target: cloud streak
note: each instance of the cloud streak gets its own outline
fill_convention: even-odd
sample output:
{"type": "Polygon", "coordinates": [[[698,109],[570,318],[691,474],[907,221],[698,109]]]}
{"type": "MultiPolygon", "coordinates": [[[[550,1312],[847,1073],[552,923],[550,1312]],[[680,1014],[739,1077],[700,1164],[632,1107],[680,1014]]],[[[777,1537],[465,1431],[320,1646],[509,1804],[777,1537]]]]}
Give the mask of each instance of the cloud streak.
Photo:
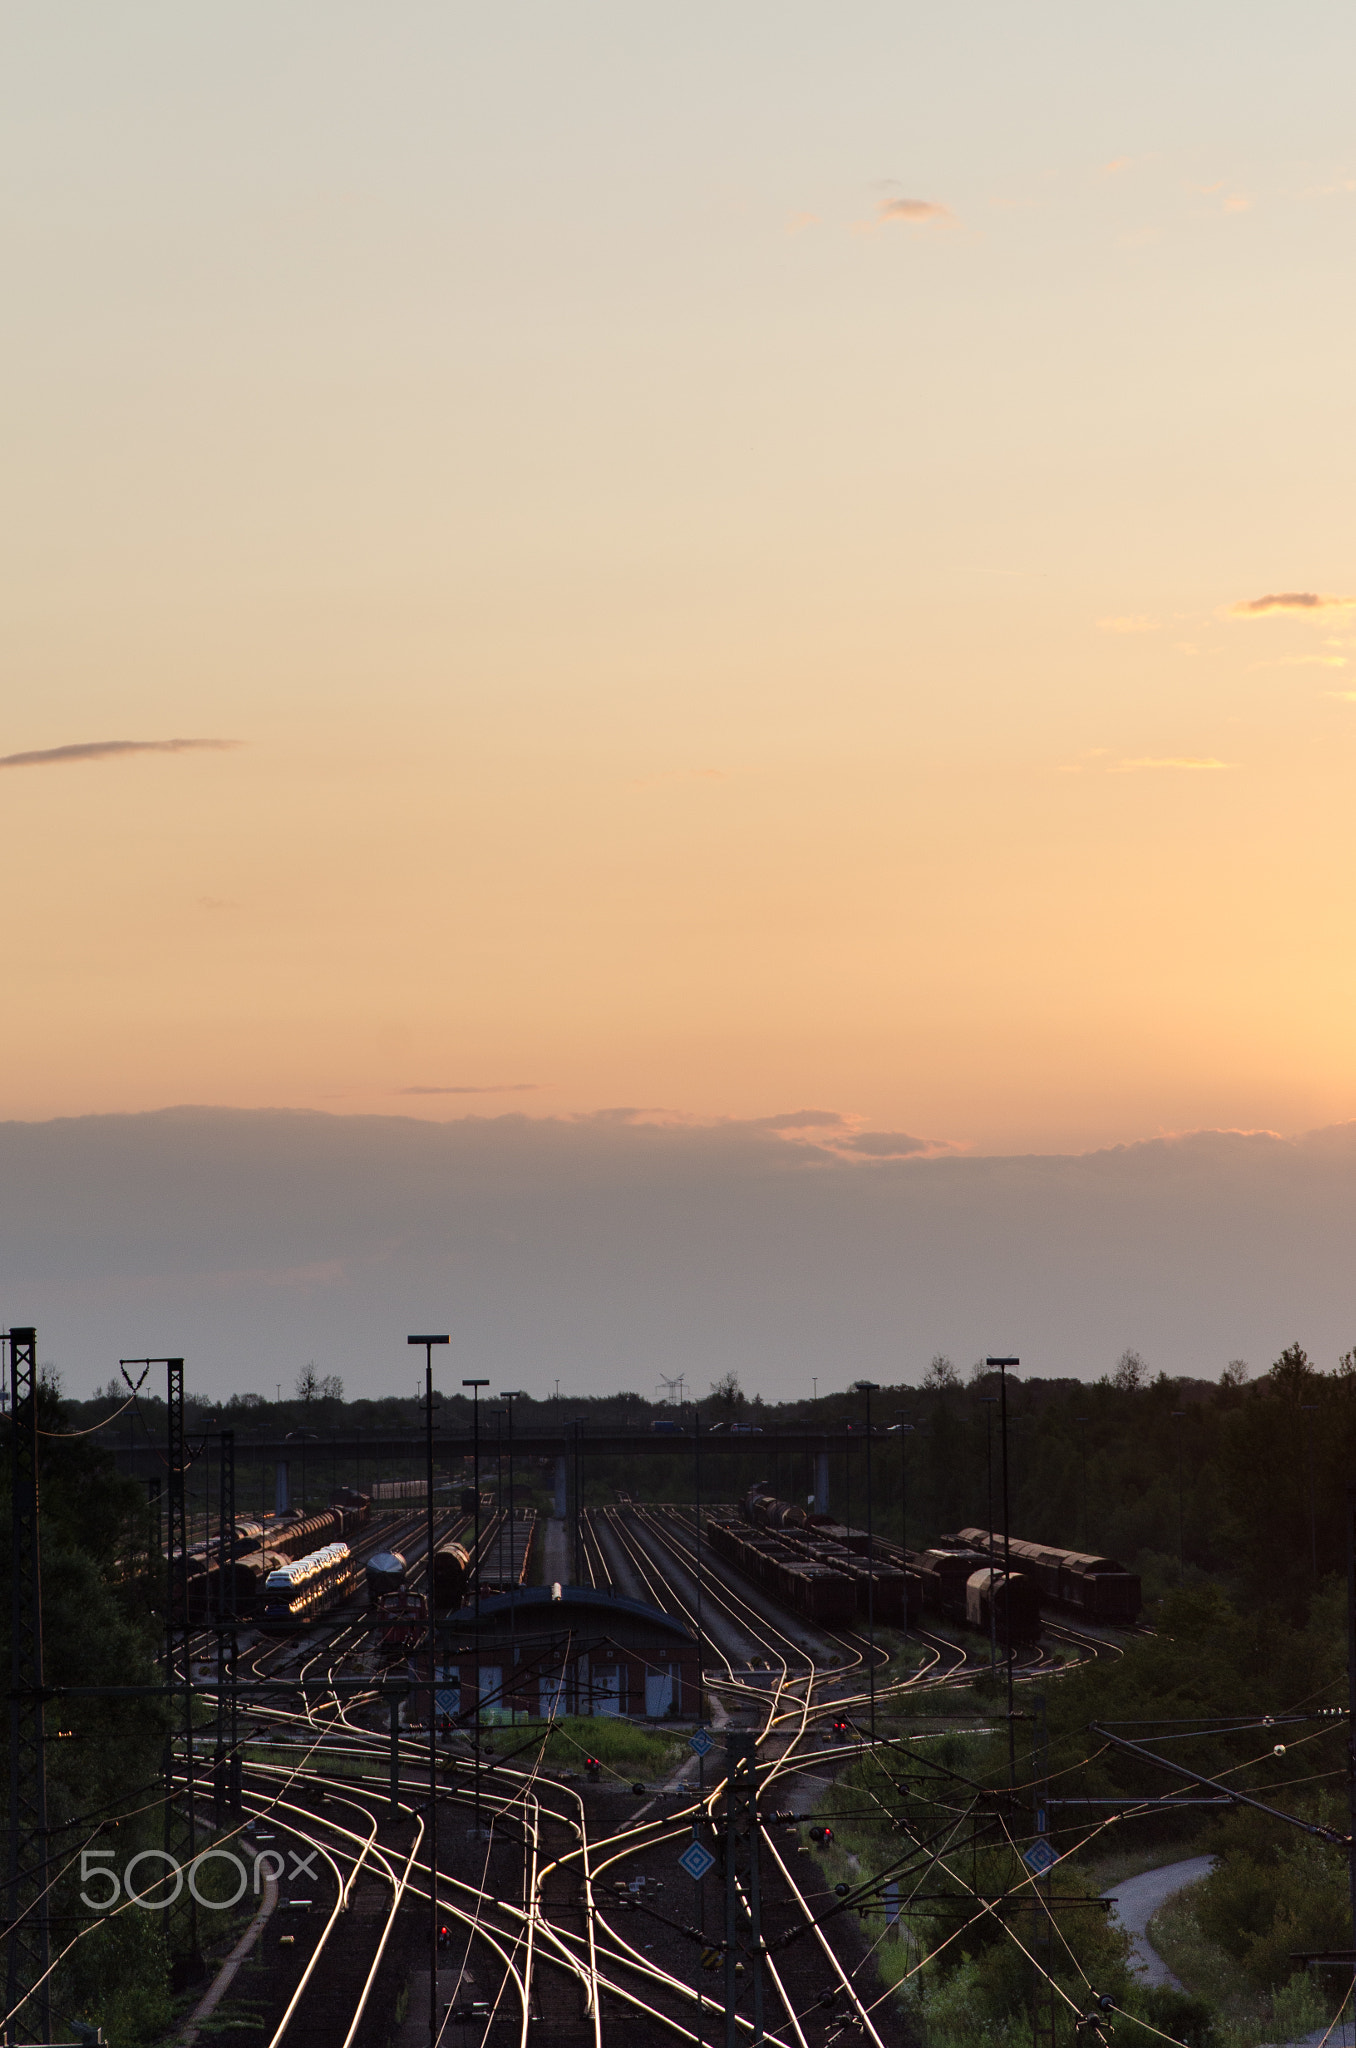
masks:
{"type": "Polygon", "coordinates": [[[0,757],[0,769],[31,767],[113,759],[140,754],[176,754],[193,751],[227,751],[240,747],[244,742],[232,739],[210,738],[173,738],[166,740],[108,740],[68,744],[54,748],[23,751],[0,757]]]}
{"type": "Polygon", "coordinates": [[[951,224],[955,217],[945,205],[925,200],[902,197],[891,197],[880,200],[877,215],[878,224],[933,225],[951,224]]]}
{"type": "Polygon", "coordinates": [[[394,1091],[399,1095],[420,1097],[437,1096],[496,1095],[500,1094],[537,1091],[542,1084],[520,1082],[508,1084],[409,1085],[394,1091]]]}
{"type": "Polygon", "coordinates": [[[1141,757],[1121,761],[1116,772],[1134,772],[1154,770],[1183,771],[1215,771],[1227,769],[1231,764],[1214,757],[1141,757]]]}
{"type": "Polygon", "coordinates": [[[1356,597],[1299,591],[1266,594],[1256,599],[1237,602],[1230,607],[1228,615],[1235,618],[1251,619],[1279,615],[1312,616],[1317,613],[1335,610],[1340,611],[1356,609],[1356,597]]]}

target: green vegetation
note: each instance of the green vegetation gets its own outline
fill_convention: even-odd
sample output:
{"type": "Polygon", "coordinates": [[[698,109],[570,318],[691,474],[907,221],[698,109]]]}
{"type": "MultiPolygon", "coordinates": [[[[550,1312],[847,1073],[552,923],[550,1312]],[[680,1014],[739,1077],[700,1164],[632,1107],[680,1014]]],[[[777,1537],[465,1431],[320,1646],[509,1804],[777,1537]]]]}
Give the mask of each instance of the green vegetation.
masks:
{"type": "Polygon", "coordinates": [[[500,1730],[482,1741],[482,1754],[516,1752],[521,1766],[531,1761],[530,1741],[541,1740],[545,1765],[580,1769],[585,1756],[592,1755],[601,1762],[604,1782],[611,1773],[628,1781],[640,1777],[650,1780],[672,1773],[687,1752],[682,1738],[658,1733],[618,1717],[563,1717],[543,1727],[538,1735],[526,1728],[500,1730]]]}
{"type": "MultiPolygon", "coordinates": [[[[160,1772],[166,1721],[157,1700],[78,1699],[54,1701],[46,1707],[48,1808],[56,1875],[51,1900],[53,1957],[65,1952],[52,1980],[52,2009],[60,2022],[92,2018],[123,2048],[157,2040],[169,2020],[170,1953],[179,1933],[177,1915],[125,1911],[102,1924],[80,1904],[82,1849],[113,1851],[120,1867],[137,1851],[163,1844],[160,1772]]],[[[38,1399],[42,1446],[41,1486],[45,1677],[50,1685],[153,1684],[161,1621],[153,1609],[161,1578],[151,1576],[151,1539],[143,1488],[117,1478],[107,1455],[85,1440],[62,1439],[63,1413],[52,1385],[45,1384],[38,1399]]],[[[10,1472],[8,1456],[0,1461],[0,1515],[9,1526],[10,1472]]],[[[0,1657],[9,1671],[9,1600],[0,1604],[0,1657]]],[[[8,1808],[7,1773],[0,1794],[8,1808]]]]}

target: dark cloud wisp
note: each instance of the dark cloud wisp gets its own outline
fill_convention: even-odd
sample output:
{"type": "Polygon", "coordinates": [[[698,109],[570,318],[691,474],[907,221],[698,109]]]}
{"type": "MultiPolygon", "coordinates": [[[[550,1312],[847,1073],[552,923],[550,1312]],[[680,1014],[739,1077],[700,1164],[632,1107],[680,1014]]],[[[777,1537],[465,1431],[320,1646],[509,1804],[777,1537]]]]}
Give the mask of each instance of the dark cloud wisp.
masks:
{"type": "Polygon", "coordinates": [[[403,1096],[442,1096],[493,1095],[537,1091],[542,1084],[517,1082],[508,1084],[412,1085],[394,1091],[403,1096]]]}
{"type": "Polygon", "coordinates": [[[45,749],[23,751],[0,757],[0,769],[105,760],[140,754],[175,754],[192,751],[226,751],[240,747],[244,742],[232,739],[212,738],[174,738],[166,740],[110,740],[76,743],[45,749]]]}
{"type": "Polygon", "coordinates": [[[1273,593],[1251,600],[1236,602],[1230,609],[1234,617],[1259,617],[1276,614],[1295,613],[1304,614],[1328,610],[1344,610],[1356,607],[1356,597],[1298,591],[1273,593]]]}

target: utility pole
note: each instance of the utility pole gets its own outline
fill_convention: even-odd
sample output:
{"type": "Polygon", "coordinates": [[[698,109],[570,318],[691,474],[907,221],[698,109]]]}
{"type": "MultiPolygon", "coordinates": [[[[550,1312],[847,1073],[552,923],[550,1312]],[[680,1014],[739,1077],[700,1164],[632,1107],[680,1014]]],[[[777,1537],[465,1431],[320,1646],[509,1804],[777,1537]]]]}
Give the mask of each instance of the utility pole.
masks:
{"type": "MultiPolygon", "coordinates": [[[[1019,1358],[986,1358],[986,1368],[1000,1371],[1001,1458],[1004,1555],[1004,1598],[1007,1675],[1007,1692],[1009,1771],[1010,1788],[1016,1784],[1013,1676],[1012,1605],[1009,1586],[1010,1574],[1009,1469],[1006,1388],[1006,1370],[1019,1368],[1019,1358]]],[[[993,1590],[991,1575],[990,1596],[992,1604],[993,1590]]]]}
{"type": "Polygon", "coordinates": [[[427,1654],[428,1658],[428,1749],[430,1908],[429,1953],[430,1982],[428,2023],[430,2048],[436,2048],[439,2030],[438,1997],[438,1929],[439,1925],[437,1805],[437,1724],[434,1655],[433,1585],[435,1534],[434,1499],[434,1397],[431,1359],[432,1347],[448,1345],[449,1335],[408,1335],[406,1344],[426,1349],[425,1393],[426,1569],[427,1654]]]}
{"type": "Polygon", "coordinates": [[[24,1325],[8,1332],[11,1441],[12,1531],[11,1566],[10,1812],[8,1890],[9,1927],[6,2010],[12,2013],[32,1999],[24,2030],[34,2026],[42,2043],[51,2039],[49,1960],[48,1845],[45,1776],[44,1692],[40,1556],[36,1330],[24,1325]]]}
{"type": "MultiPolygon", "coordinates": [[[[1054,1967],[1054,1928],[1050,1900],[1050,1876],[1048,1871],[1037,1876],[1033,1885],[1034,1937],[1032,1947],[1036,1959],[1033,1992],[1033,2048],[1056,2048],[1056,2029],[1054,1967]]],[[[1043,1840],[1048,1829],[1049,1769],[1048,1729],[1045,1694],[1036,1694],[1033,1700],[1033,1734],[1032,1771],[1034,1817],[1037,1842],[1043,1840]]]]}

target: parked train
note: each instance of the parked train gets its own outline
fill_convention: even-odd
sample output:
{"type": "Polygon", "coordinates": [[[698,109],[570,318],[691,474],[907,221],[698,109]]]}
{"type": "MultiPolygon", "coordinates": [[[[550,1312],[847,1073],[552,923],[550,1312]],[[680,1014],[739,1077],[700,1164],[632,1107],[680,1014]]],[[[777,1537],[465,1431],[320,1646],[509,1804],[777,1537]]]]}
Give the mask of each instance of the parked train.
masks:
{"type": "Polygon", "coordinates": [[[1033,1581],[1020,1573],[1005,1574],[996,1569],[987,1549],[964,1544],[957,1539],[944,1539],[936,1546],[922,1553],[909,1553],[909,1565],[918,1573],[924,1608],[950,1622],[990,1632],[990,1607],[993,1611],[993,1634],[1004,1647],[1008,1640],[1008,1615],[1011,1610],[1011,1642],[1022,1645],[1038,1640],[1041,1626],[1039,1592],[1033,1581]]]}
{"type": "Polygon", "coordinates": [[[259,1628],[270,1633],[289,1633],[306,1626],[317,1613],[341,1600],[353,1585],[354,1559],[346,1542],[333,1542],[312,1553],[285,1563],[267,1576],[260,1599],[259,1628]]]}
{"type": "Polygon", "coordinates": [[[399,1589],[384,1593],[377,1602],[377,1619],[381,1632],[378,1647],[378,1660],[385,1665],[405,1660],[421,1646],[428,1634],[428,1608],[425,1595],[402,1585],[399,1589]]]}
{"type": "Polygon", "coordinates": [[[366,1580],[369,1603],[375,1603],[385,1594],[397,1591],[404,1583],[407,1569],[404,1555],[394,1549],[375,1552],[366,1562],[366,1580]]]}
{"type": "Polygon", "coordinates": [[[436,1608],[456,1608],[463,1604],[471,1577],[471,1555],[461,1543],[445,1542],[438,1545],[434,1552],[433,1563],[433,1597],[436,1608]]]}
{"type": "MultiPolygon", "coordinates": [[[[835,1539],[846,1533],[834,1525],[810,1527],[784,1523],[747,1532],[737,1524],[713,1522],[708,1525],[713,1548],[795,1612],[810,1620],[851,1625],[869,1617],[882,1624],[902,1624],[918,1611],[918,1589],[902,1568],[877,1556],[874,1560],[835,1539]]],[[[760,1505],[772,1497],[760,1496],[760,1505]]]]}
{"type": "MultiPolygon", "coordinates": [[[[213,1623],[222,1613],[230,1613],[236,1620],[248,1620],[254,1615],[262,1588],[270,1573],[286,1565],[290,1560],[275,1550],[256,1549],[237,1556],[223,1567],[214,1560],[208,1568],[191,1575],[188,1581],[188,1615],[193,1623],[213,1623]]],[[[176,1584],[175,1613],[179,1613],[180,1603],[176,1584]]]]}
{"type": "MultiPolygon", "coordinates": [[[[1012,1537],[1008,1546],[1010,1557],[1020,1561],[1022,1571],[1034,1581],[1043,1600],[1098,1622],[1128,1627],[1136,1621],[1142,1606],[1140,1578],[1115,1560],[1012,1537]]],[[[976,1527],[959,1531],[959,1540],[987,1553],[992,1542],[996,1555],[1002,1555],[1004,1539],[976,1527]]]]}

